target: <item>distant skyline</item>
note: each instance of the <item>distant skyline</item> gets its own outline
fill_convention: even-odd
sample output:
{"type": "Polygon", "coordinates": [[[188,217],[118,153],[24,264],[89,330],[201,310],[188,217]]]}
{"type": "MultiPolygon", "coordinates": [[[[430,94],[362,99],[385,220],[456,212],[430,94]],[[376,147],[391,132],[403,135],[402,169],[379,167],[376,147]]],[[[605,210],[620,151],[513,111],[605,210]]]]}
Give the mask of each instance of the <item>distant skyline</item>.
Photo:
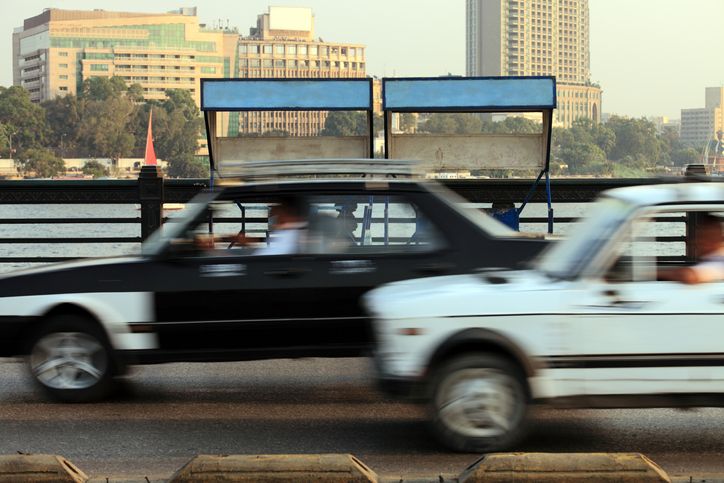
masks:
{"type": "MultiPolygon", "coordinates": [[[[600,83],[603,90],[603,112],[634,117],[663,116],[678,120],[681,109],[704,108],[704,88],[724,85],[724,63],[721,52],[721,22],[724,17],[724,0],[589,0],[591,36],[591,81],[600,83]]],[[[327,42],[366,44],[367,75],[382,77],[432,77],[449,74],[465,75],[465,5],[463,0],[442,3],[437,0],[281,0],[276,2],[253,0],[238,1],[218,0],[203,6],[197,5],[201,23],[236,26],[246,36],[250,27],[255,26],[257,15],[268,11],[269,6],[311,7],[315,16],[315,35],[327,42]]],[[[150,0],[95,0],[25,0],[6,10],[0,21],[0,31],[6,40],[6,49],[0,49],[0,86],[12,86],[12,33],[25,19],[39,14],[47,7],[74,10],[92,10],[102,6],[105,10],[151,13],[164,13],[184,6],[193,7],[194,2],[150,0]]]]}

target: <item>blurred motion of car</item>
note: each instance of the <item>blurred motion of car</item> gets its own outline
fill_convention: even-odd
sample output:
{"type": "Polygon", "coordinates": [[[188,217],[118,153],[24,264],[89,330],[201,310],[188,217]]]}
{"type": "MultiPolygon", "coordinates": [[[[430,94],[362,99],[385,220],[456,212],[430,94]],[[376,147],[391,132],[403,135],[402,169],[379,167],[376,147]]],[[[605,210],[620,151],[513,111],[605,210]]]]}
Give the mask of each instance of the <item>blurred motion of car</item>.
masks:
{"type": "Polygon", "coordinates": [[[252,360],[301,357],[354,357],[368,354],[373,345],[372,327],[358,300],[368,290],[382,283],[437,274],[460,274],[484,267],[511,267],[538,254],[547,240],[515,232],[479,210],[462,208],[467,202],[438,184],[409,177],[409,167],[398,162],[366,160],[336,163],[306,160],[301,162],[246,163],[247,182],[200,195],[147,240],[140,255],[79,261],[14,272],[0,277],[0,316],[3,332],[0,341],[0,356],[29,355],[30,372],[53,398],[64,401],[86,401],[101,398],[127,364],[252,360]],[[298,247],[283,254],[272,249],[281,235],[275,230],[276,208],[291,198],[304,205],[298,247]],[[314,172],[317,163],[322,175],[300,174],[314,172]]]}
{"type": "Polygon", "coordinates": [[[376,361],[382,388],[392,395],[420,400],[430,406],[432,429],[437,439],[450,449],[467,452],[488,452],[509,449],[524,437],[527,407],[532,403],[544,403],[559,407],[611,408],[638,407],[724,406],[724,281],[689,285],[671,281],[657,281],[665,270],[683,266],[697,257],[698,244],[683,235],[705,217],[724,215],[724,183],[675,183],[607,191],[590,214],[567,239],[550,246],[534,263],[534,269],[521,271],[483,271],[479,273],[396,282],[377,288],[364,296],[377,338],[376,361]]]}

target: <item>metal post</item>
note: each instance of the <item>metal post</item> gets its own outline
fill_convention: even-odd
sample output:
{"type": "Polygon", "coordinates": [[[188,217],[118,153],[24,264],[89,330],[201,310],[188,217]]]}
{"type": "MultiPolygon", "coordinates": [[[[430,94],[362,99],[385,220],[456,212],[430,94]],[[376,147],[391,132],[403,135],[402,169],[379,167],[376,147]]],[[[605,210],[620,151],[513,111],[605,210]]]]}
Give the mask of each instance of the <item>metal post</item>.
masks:
{"type": "Polygon", "coordinates": [[[138,180],[138,195],[141,208],[141,236],[142,240],[146,240],[151,233],[162,226],[163,212],[164,188],[164,183],[163,174],[161,166],[155,165],[146,165],[141,168],[138,180]]]}

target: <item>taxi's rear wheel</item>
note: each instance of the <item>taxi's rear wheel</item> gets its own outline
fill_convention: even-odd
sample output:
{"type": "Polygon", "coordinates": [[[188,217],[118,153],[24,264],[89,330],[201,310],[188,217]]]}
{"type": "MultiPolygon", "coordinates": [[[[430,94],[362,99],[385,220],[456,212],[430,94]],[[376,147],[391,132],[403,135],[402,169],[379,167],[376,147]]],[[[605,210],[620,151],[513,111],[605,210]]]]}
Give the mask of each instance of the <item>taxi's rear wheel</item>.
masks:
{"type": "Polygon", "coordinates": [[[99,400],[108,393],[111,388],[116,367],[111,348],[104,331],[92,321],[74,314],[55,317],[42,327],[32,344],[29,359],[30,372],[40,385],[53,399],[63,402],[89,402],[99,400]]]}
{"type": "Polygon", "coordinates": [[[433,415],[432,424],[435,435],[445,446],[456,451],[483,453],[508,449],[522,439],[526,433],[524,423],[528,400],[524,373],[518,365],[506,358],[491,354],[467,354],[448,360],[435,373],[432,407],[433,415]]]}

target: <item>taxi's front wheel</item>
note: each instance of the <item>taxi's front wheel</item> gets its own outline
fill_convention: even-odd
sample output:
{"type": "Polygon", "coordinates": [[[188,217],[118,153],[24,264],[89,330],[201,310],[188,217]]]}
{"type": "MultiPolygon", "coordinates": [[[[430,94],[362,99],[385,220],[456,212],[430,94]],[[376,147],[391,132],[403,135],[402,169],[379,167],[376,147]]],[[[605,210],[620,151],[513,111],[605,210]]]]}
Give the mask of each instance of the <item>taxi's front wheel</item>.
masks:
{"type": "Polygon", "coordinates": [[[108,393],[111,388],[115,366],[110,345],[102,328],[91,320],[75,315],[56,316],[43,326],[32,344],[29,359],[30,370],[34,378],[53,399],[63,402],[89,402],[99,400],[108,393]]]}
{"type": "Polygon", "coordinates": [[[524,420],[527,412],[528,400],[524,373],[519,366],[509,359],[492,354],[466,354],[449,360],[441,365],[434,375],[434,393],[432,401],[432,422],[433,432],[444,445],[455,451],[482,453],[506,450],[522,439],[525,434],[524,420]]]}

